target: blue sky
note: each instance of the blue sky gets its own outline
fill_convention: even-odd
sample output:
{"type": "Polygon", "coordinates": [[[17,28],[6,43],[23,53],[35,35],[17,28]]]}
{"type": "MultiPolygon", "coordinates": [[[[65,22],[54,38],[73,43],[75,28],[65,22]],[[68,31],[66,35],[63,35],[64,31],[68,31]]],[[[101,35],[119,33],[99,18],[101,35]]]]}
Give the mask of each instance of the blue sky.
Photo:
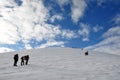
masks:
{"type": "Polygon", "coordinates": [[[12,1],[6,0],[1,0],[0,3],[0,34],[1,38],[0,43],[0,52],[6,52],[20,50],[37,48],[56,47],[71,47],[82,48],[91,50],[100,51],[111,53],[116,53],[117,55],[120,51],[120,40],[119,42],[120,36],[120,6],[120,0],[68,0],[10,0],[12,1]]]}

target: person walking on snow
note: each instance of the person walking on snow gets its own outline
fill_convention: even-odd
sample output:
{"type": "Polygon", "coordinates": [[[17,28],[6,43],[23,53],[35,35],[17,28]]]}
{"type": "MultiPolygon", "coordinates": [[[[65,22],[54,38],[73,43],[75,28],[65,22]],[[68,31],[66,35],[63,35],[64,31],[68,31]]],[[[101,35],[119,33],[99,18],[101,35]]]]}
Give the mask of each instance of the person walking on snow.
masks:
{"type": "Polygon", "coordinates": [[[13,58],[14,59],[14,63],[13,66],[17,66],[18,59],[18,57],[19,59],[18,54],[15,54],[13,58]]]}

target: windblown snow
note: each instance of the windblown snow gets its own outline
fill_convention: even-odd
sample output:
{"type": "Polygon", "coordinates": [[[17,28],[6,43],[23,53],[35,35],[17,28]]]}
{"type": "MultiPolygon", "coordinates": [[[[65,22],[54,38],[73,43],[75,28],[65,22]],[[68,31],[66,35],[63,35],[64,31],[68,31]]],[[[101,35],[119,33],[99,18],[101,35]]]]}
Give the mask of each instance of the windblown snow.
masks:
{"type": "Polygon", "coordinates": [[[2,54],[0,54],[0,80],[120,80],[120,57],[119,55],[105,54],[107,53],[91,52],[89,50],[89,55],[87,56],[84,55],[85,50],[70,48],[46,48],[44,49],[35,49],[23,51],[14,52],[2,54]],[[29,54],[30,58],[29,63],[28,65],[20,66],[20,57],[27,54],[29,54]],[[13,66],[13,57],[17,52],[19,55],[19,57],[18,66],[16,67],[13,66]]]}

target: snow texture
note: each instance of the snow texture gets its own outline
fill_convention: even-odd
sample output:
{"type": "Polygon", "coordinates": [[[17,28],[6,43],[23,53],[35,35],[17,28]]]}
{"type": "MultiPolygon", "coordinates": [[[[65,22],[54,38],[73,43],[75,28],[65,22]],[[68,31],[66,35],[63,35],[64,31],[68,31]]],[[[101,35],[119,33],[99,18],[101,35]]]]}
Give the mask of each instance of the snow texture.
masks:
{"type": "Polygon", "coordinates": [[[105,54],[107,53],[91,52],[89,50],[89,55],[87,56],[84,55],[85,50],[70,48],[46,48],[44,49],[35,49],[22,51],[0,54],[0,80],[120,80],[120,57],[119,55],[105,54]],[[20,57],[27,54],[31,55],[30,56],[29,64],[24,66],[20,66],[20,57]],[[13,66],[13,57],[17,52],[19,55],[19,57],[18,66],[16,67],[13,66]]]}

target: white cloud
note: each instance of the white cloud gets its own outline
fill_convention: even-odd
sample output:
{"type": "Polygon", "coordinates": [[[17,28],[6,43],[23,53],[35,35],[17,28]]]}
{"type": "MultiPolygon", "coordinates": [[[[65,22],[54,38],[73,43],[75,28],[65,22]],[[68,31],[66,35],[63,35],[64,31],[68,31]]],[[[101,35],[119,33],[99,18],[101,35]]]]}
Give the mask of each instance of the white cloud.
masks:
{"type": "Polygon", "coordinates": [[[86,24],[80,23],[80,27],[79,32],[78,30],[79,35],[83,37],[83,41],[89,41],[90,28],[90,26],[86,24]]]}
{"type": "Polygon", "coordinates": [[[69,3],[71,1],[69,0],[57,0],[57,2],[60,6],[62,10],[64,10],[63,6],[69,3]]]}
{"type": "Polygon", "coordinates": [[[39,41],[45,39],[43,40],[55,39],[57,35],[60,35],[61,33],[60,27],[59,26],[55,26],[48,24],[45,24],[41,25],[36,25],[34,29],[36,31],[33,33],[33,37],[34,37],[39,41]]]}
{"type": "Polygon", "coordinates": [[[114,20],[115,24],[120,25],[120,14],[117,14],[113,20],[114,20]]]}
{"type": "Polygon", "coordinates": [[[1,6],[0,4],[0,8],[2,17],[3,16],[1,20],[3,20],[0,23],[0,25],[2,29],[0,29],[2,31],[3,31],[1,35],[2,36],[5,38],[2,38],[6,40],[0,40],[5,42],[7,43],[9,43],[5,41],[8,40],[11,44],[15,43],[21,39],[18,38],[21,38],[24,43],[28,43],[31,38],[33,38],[33,33],[35,32],[34,30],[34,26],[37,26],[33,23],[41,23],[41,24],[45,22],[47,20],[48,16],[49,16],[48,11],[44,6],[41,0],[36,0],[32,1],[31,0],[27,0],[23,1],[23,2],[22,6],[18,7],[19,6],[14,6],[14,8],[7,8],[2,6],[6,6],[10,4],[10,3],[6,5],[7,4],[1,6]],[[13,37],[9,37],[10,33],[13,37]]]}
{"type": "Polygon", "coordinates": [[[92,27],[88,24],[84,23],[80,23],[80,29],[78,31],[79,36],[81,37],[83,41],[89,41],[91,39],[89,39],[91,32],[95,32],[94,33],[98,32],[104,28],[102,27],[98,25],[97,25],[94,27],[92,27]]]}
{"type": "Polygon", "coordinates": [[[14,26],[14,25],[7,21],[3,20],[0,19],[0,35],[1,39],[0,40],[0,44],[15,44],[19,39],[20,41],[19,35],[17,31],[17,27],[14,26]]]}
{"type": "Polygon", "coordinates": [[[74,23],[77,23],[79,20],[83,15],[87,6],[87,4],[85,0],[57,0],[57,2],[63,11],[64,11],[64,7],[65,5],[70,4],[71,6],[71,17],[74,23]]]}
{"type": "Polygon", "coordinates": [[[108,4],[113,3],[111,4],[119,5],[119,0],[89,0],[92,1],[97,1],[97,5],[101,7],[105,7],[105,4],[108,4]]]}
{"type": "Polygon", "coordinates": [[[66,42],[52,40],[47,41],[45,44],[43,44],[37,48],[42,48],[51,47],[58,46],[59,47],[63,47],[65,43],[66,42]]]}
{"type": "Polygon", "coordinates": [[[69,3],[70,0],[57,0],[58,4],[61,6],[63,6],[69,3]]]}
{"type": "Polygon", "coordinates": [[[106,0],[97,0],[97,4],[98,6],[102,6],[103,4],[104,2],[105,4],[106,0]]]}
{"type": "MultiPolygon", "coordinates": [[[[25,45],[24,47],[27,49],[32,48],[32,47],[29,43],[31,39],[34,39],[39,42],[43,40],[48,41],[52,39],[53,40],[60,36],[62,36],[62,38],[71,39],[69,38],[74,38],[75,32],[70,30],[64,30],[59,27],[61,26],[55,26],[51,24],[46,23],[50,16],[49,14],[49,10],[45,7],[42,1],[43,0],[24,0],[21,6],[17,6],[14,0],[8,1],[10,0],[4,0],[0,1],[0,16],[1,14],[0,21],[0,35],[2,38],[0,39],[0,43],[7,44],[15,44],[20,41],[22,41],[25,45]],[[7,6],[14,6],[12,7],[5,7],[7,6]]],[[[56,15],[54,16],[53,17],[53,22],[56,19],[60,20],[63,19],[61,15],[56,15]]]]}
{"type": "Polygon", "coordinates": [[[103,34],[103,36],[105,39],[100,42],[99,43],[92,46],[86,47],[86,49],[89,49],[97,51],[109,53],[116,54],[120,54],[120,32],[119,34],[120,27],[112,27],[114,28],[110,28],[107,32],[103,34]]]}
{"type": "Polygon", "coordinates": [[[25,44],[25,49],[32,49],[32,46],[29,44],[25,44]]]}
{"type": "Polygon", "coordinates": [[[56,20],[62,20],[63,19],[62,15],[57,14],[53,16],[50,18],[51,23],[52,22],[54,22],[56,20]]]}
{"type": "Polygon", "coordinates": [[[61,33],[62,37],[65,38],[69,39],[78,37],[78,34],[73,31],[67,30],[63,30],[61,33]]]}
{"type": "Polygon", "coordinates": [[[63,11],[64,11],[64,6],[70,3],[70,0],[57,0],[57,2],[63,11]]]}
{"type": "Polygon", "coordinates": [[[104,35],[103,33],[103,37],[106,37],[104,38],[109,37],[116,36],[120,36],[120,26],[116,26],[118,27],[113,27],[108,30],[104,35]]]}
{"type": "Polygon", "coordinates": [[[16,6],[16,3],[15,5],[14,0],[0,0],[0,5],[1,7],[12,6],[16,6]]]}
{"type": "Polygon", "coordinates": [[[86,2],[84,1],[86,0],[72,0],[72,4],[73,2],[71,9],[72,13],[71,11],[71,15],[73,22],[77,23],[81,17],[82,17],[87,6],[86,2]]]}
{"type": "Polygon", "coordinates": [[[96,32],[98,32],[103,29],[103,27],[98,25],[97,24],[94,28],[93,26],[93,31],[96,32]]]}
{"type": "Polygon", "coordinates": [[[106,32],[102,35],[102,39],[103,38],[105,39],[103,40],[97,44],[96,44],[85,48],[88,49],[94,50],[97,51],[104,52],[113,54],[117,54],[120,55],[120,32],[119,19],[119,15],[118,15],[113,19],[115,23],[117,26],[111,28],[106,32]]]}
{"type": "Polygon", "coordinates": [[[0,53],[2,53],[14,51],[13,49],[8,48],[4,47],[0,47],[0,53]]]}

